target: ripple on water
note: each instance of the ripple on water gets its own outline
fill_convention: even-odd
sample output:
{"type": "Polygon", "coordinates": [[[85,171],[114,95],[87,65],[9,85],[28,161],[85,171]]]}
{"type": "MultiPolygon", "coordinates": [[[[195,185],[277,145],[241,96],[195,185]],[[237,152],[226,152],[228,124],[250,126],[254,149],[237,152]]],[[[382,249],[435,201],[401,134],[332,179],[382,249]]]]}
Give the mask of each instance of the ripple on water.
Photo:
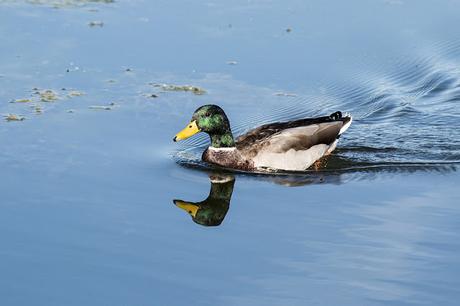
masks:
{"type": "MultiPolygon", "coordinates": [[[[354,172],[397,171],[455,171],[460,161],[460,109],[457,104],[460,99],[460,57],[460,41],[434,45],[433,50],[418,57],[410,56],[398,62],[393,73],[378,71],[351,76],[349,84],[343,85],[333,85],[321,89],[319,94],[276,97],[272,97],[264,102],[264,110],[253,106],[255,111],[249,110],[235,120],[231,117],[233,130],[236,135],[241,134],[252,128],[268,122],[285,121],[321,115],[338,110],[351,113],[355,119],[353,125],[341,140],[335,154],[330,158],[324,171],[354,172]]],[[[209,141],[204,135],[187,142],[176,155],[177,162],[186,166],[192,165],[205,168],[210,167],[201,162],[201,153],[209,141]],[[187,155],[194,151],[192,159],[184,158],[181,151],[188,146],[187,155]]]]}

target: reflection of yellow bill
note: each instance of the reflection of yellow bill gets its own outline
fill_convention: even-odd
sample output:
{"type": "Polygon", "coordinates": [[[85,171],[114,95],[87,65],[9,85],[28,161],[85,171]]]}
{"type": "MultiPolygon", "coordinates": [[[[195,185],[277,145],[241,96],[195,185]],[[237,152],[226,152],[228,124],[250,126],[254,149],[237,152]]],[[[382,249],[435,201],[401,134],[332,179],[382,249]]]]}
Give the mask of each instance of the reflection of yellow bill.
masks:
{"type": "Polygon", "coordinates": [[[192,136],[200,131],[196,123],[196,121],[191,121],[184,129],[175,135],[177,136],[174,137],[174,141],[177,141],[186,139],[192,136]]]}
{"type": "Polygon", "coordinates": [[[195,217],[199,209],[200,208],[196,205],[192,204],[191,203],[179,200],[175,200],[174,202],[176,206],[188,212],[191,216],[195,217]]]}

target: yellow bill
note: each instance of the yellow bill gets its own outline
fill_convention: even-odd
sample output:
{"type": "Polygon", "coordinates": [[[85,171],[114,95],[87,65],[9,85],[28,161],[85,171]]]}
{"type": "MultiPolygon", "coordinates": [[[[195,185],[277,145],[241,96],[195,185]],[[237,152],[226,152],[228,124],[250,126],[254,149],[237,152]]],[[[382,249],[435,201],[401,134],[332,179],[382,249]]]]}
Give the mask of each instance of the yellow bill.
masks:
{"type": "Polygon", "coordinates": [[[178,133],[176,135],[173,140],[176,142],[177,141],[183,140],[188,138],[194,135],[200,131],[196,123],[196,121],[191,121],[184,129],[178,133]]]}
{"type": "Polygon", "coordinates": [[[195,217],[199,209],[199,206],[196,205],[191,203],[179,200],[174,200],[174,204],[178,207],[189,213],[192,217],[195,217]]]}

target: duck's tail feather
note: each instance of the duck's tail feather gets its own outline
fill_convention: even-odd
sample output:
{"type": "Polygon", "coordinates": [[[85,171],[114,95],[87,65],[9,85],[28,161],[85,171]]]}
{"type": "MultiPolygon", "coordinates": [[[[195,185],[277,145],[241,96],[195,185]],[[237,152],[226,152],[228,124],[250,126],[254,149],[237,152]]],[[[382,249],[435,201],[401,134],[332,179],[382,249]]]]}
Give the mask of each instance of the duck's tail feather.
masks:
{"type": "Polygon", "coordinates": [[[343,125],[338,134],[338,136],[339,136],[347,130],[350,126],[353,120],[351,115],[348,113],[342,114],[342,112],[338,111],[329,115],[329,118],[335,121],[342,121],[343,123],[343,125]]]}

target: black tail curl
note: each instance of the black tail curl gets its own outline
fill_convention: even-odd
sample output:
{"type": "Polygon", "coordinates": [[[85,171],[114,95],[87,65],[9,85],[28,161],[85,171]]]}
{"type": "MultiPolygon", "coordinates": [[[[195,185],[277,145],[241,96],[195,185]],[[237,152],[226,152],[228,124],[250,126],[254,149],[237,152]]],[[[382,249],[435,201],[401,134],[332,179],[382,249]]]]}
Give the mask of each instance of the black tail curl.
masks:
{"type": "Polygon", "coordinates": [[[341,120],[342,118],[342,112],[338,111],[333,113],[329,116],[331,118],[329,119],[336,120],[341,120]]]}

